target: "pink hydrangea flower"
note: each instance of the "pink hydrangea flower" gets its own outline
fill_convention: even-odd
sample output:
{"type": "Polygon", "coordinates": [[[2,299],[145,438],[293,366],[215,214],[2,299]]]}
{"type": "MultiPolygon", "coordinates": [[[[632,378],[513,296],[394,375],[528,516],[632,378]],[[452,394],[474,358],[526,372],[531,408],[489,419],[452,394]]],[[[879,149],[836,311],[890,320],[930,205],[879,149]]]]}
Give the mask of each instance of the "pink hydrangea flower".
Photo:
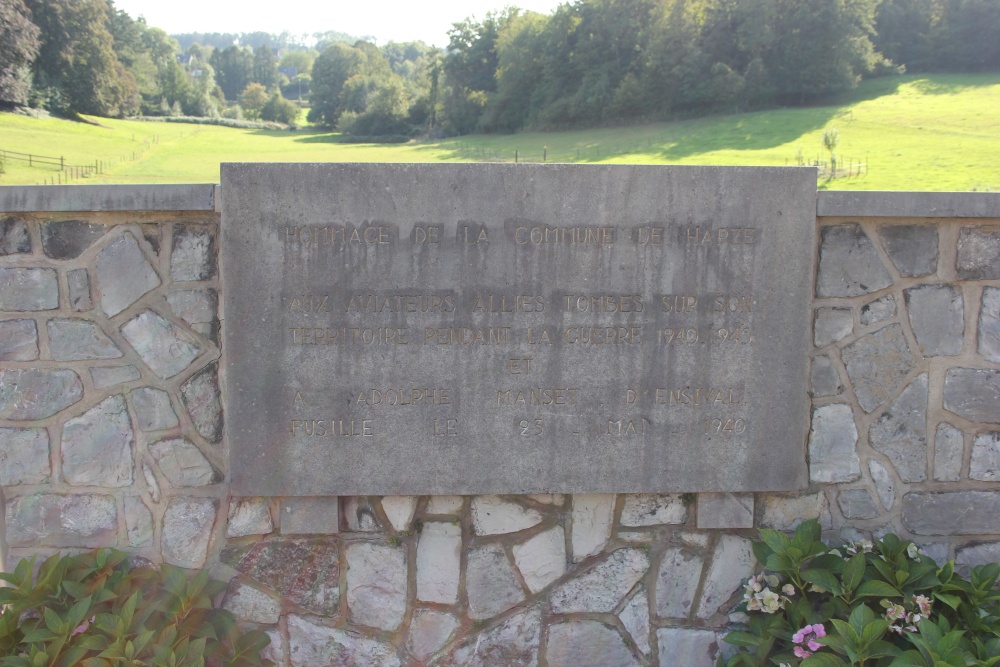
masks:
{"type": "Polygon", "coordinates": [[[796,645],[793,649],[794,655],[799,658],[805,658],[810,656],[814,652],[819,650],[823,645],[814,640],[827,636],[823,624],[814,624],[805,626],[795,633],[792,638],[796,645]]]}

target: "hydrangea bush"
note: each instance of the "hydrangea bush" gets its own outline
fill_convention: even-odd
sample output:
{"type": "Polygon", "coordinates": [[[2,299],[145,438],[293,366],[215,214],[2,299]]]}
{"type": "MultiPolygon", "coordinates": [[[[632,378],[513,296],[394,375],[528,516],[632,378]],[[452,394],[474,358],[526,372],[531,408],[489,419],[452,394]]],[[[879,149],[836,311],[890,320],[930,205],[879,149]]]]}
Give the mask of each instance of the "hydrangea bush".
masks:
{"type": "Polygon", "coordinates": [[[778,531],[761,529],[761,541],[754,544],[754,552],[765,571],[748,580],[740,608],[748,617],[747,629],[729,633],[724,640],[739,648],[725,664],[729,667],[762,667],[766,665],[813,667],[893,667],[990,666],[1000,664],[1000,593],[995,588],[1000,571],[1000,565],[995,564],[974,568],[968,580],[955,573],[953,561],[940,567],[913,544],[891,534],[876,542],[863,541],[832,548],[822,541],[820,525],[814,520],[802,524],[791,537],[778,531]]]}

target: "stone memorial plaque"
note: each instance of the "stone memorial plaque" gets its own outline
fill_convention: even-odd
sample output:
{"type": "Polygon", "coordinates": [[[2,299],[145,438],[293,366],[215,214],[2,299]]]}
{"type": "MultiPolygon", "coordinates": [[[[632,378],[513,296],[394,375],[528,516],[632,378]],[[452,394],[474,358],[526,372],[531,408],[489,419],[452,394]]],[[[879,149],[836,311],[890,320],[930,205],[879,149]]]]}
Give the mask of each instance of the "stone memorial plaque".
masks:
{"type": "Polygon", "coordinates": [[[225,164],[222,169],[222,259],[227,423],[233,494],[259,496],[623,492],[774,491],[806,486],[807,370],[814,260],[816,183],[814,169],[579,165],[405,164],[225,164]]]}

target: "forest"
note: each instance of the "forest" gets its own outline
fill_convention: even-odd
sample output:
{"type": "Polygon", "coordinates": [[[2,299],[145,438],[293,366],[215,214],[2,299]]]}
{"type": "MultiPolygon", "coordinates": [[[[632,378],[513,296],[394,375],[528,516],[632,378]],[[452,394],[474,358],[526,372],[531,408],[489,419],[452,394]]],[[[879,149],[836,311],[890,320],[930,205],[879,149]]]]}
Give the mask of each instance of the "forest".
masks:
{"type": "Polygon", "coordinates": [[[44,110],[61,116],[154,117],[271,121],[294,127],[306,107],[308,122],[340,132],[345,141],[402,141],[410,138],[609,126],[702,115],[814,104],[856,86],[863,79],[904,73],[1000,71],[1000,0],[573,0],[545,15],[510,7],[452,25],[444,50],[418,42],[375,44],[373,39],[329,31],[306,36],[260,33],[194,33],[172,36],[115,7],[113,0],[3,0],[0,4],[0,109],[44,110]]]}

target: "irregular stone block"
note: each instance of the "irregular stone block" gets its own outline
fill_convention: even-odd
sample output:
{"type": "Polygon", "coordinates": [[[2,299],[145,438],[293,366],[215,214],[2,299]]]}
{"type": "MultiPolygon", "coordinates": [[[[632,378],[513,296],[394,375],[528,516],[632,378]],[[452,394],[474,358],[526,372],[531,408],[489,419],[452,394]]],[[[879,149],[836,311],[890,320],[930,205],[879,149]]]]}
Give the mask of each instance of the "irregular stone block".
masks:
{"type": "Polygon", "coordinates": [[[643,585],[625,606],[619,614],[620,620],[640,651],[645,655],[650,652],[650,621],[647,589],[643,585]]]}
{"type": "Polygon", "coordinates": [[[86,269],[75,269],[67,272],[67,280],[68,284],[70,305],[73,311],[80,312],[92,310],[93,306],[89,274],[86,269]]]}
{"type": "Polygon", "coordinates": [[[964,334],[964,302],[961,292],[951,285],[922,285],[904,290],[904,297],[912,330],[924,357],[954,355],[961,352],[964,334]]]}
{"type": "Polygon", "coordinates": [[[841,340],[851,335],[853,331],[853,311],[849,308],[816,308],[814,315],[814,343],[816,347],[821,347],[841,340]]]}
{"type": "Polygon", "coordinates": [[[842,357],[859,403],[866,412],[871,412],[896,392],[900,385],[912,368],[915,361],[910,352],[899,324],[892,324],[859,339],[842,350],[842,357]]]}
{"type": "Polygon", "coordinates": [[[277,624],[281,614],[281,606],[280,601],[275,599],[265,592],[234,579],[229,588],[223,603],[223,607],[233,613],[237,619],[243,622],[266,624],[277,624]]]}
{"type": "Polygon", "coordinates": [[[39,358],[37,327],[34,319],[30,319],[0,321],[0,361],[31,361],[39,358]]]}
{"type": "Polygon", "coordinates": [[[936,227],[929,225],[882,225],[878,230],[887,253],[901,275],[910,277],[927,275],[936,272],[938,253],[938,235],[936,227]]]}
{"type": "Polygon", "coordinates": [[[275,529],[266,498],[231,498],[228,516],[227,537],[241,537],[251,535],[261,535],[270,533],[275,529]]]}
{"type": "Polygon", "coordinates": [[[116,546],[118,524],[116,503],[114,497],[107,495],[78,495],[35,494],[8,499],[6,513],[6,539],[10,547],[68,547],[91,548],[116,546]]]}
{"type": "Polygon", "coordinates": [[[938,481],[960,481],[964,455],[964,439],[961,431],[948,423],[942,421],[938,426],[935,438],[934,467],[934,479],[938,481]]]}
{"type": "Polygon", "coordinates": [[[844,517],[848,519],[866,519],[873,518],[878,515],[878,509],[872,496],[866,489],[847,489],[840,492],[838,498],[838,504],[844,517]]]}
{"type": "Polygon", "coordinates": [[[414,517],[418,499],[416,496],[386,496],[381,499],[382,508],[394,530],[398,532],[409,530],[414,517]]]}
{"type": "Polygon", "coordinates": [[[99,359],[113,359],[121,357],[123,353],[105,333],[92,321],[79,319],[51,319],[47,324],[52,358],[58,361],[73,361],[99,359]]]}
{"type": "Polygon", "coordinates": [[[1000,423],[1000,370],[975,368],[952,368],[947,371],[944,386],[944,408],[972,421],[991,423],[1000,423]]]}
{"type": "Polygon", "coordinates": [[[196,289],[192,290],[172,290],[166,299],[175,315],[192,325],[210,323],[217,319],[218,298],[215,289],[196,289]]]}
{"type": "Polygon", "coordinates": [[[178,419],[171,406],[169,396],[165,391],[148,387],[144,387],[133,390],[130,394],[137,418],[137,424],[139,429],[146,432],[166,429],[176,427],[179,423],[178,419]]]}
{"type": "Polygon", "coordinates": [[[50,460],[49,439],[47,430],[42,428],[23,429],[7,428],[0,428],[0,487],[8,487],[23,484],[35,484],[48,482],[51,473],[50,460]]]}
{"type": "Polygon", "coordinates": [[[592,566],[583,573],[556,588],[550,596],[552,611],[556,613],[608,613],[613,611],[644,575],[649,567],[649,560],[644,550],[629,548],[624,548],[613,552],[608,557],[592,566]]]}
{"type": "Polygon", "coordinates": [[[461,512],[463,504],[463,496],[441,495],[435,495],[429,497],[425,513],[428,515],[453,515],[461,512]]]}
{"type": "Polygon", "coordinates": [[[217,443],[221,441],[223,428],[223,411],[221,401],[221,394],[218,381],[218,367],[217,363],[212,363],[181,386],[182,397],[186,408],[199,433],[210,442],[217,443]]]}
{"type": "Polygon", "coordinates": [[[340,598],[339,580],[340,576],[339,543],[336,538],[292,538],[283,537],[262,540],[243,545],[228,545],[220,552],[220,560],[238,571],[251,580],[275,591],[285,598],[313,613],[329,616],[336,612],[340,598]]]}
{"type": "Polygon", "coordinates": [[[979,535],[1000,533],[1000,491],[956,491],[955,492],[933,493],[914,492],[905,494],[903,498],[902,523],[910,531],[919,535],[979,535]]]}
{"type": "Polygon", "coordinates": [[[622,526],[635,527],[685,523],[687,516],[687,509],[679,494],[626,494],[620,522],[622,526]]]}
{"type": "Polygon", "coordinates": [[[101,296],[101,309],[110,317],[122,312],[145,294],[160,285],[160,278],[139,247],[137,242],[131,234],[126,232],[101,250],[97,257],[95,268],[101,296]]]}
{"type": "Polygon", "coordinates": [[[873,458],[869,460],[869,470],[874,482],[876,486],[876,490],[883,507],[887,510],[891,509],[894,503],[895,495],[894,483],[887,469],[878,461],[873,458]]]}
{"type": "Polygon", "coordinates": [[[639,666],[639,662],[629,649],[621,635],[615,630],[597,621],[581,620],[553,624],[549,626],[545,656],[548,667],[606,667],[612,665],[618,667],[639,666]]]}
{"type": "Polygon", "coordinates": [[[522,576],[532,593],[537,593],[566,573],[566,551],[564,530],[560,525],[536,535],[523,543],[514,545],[512,549],[516,565],[522,576]]]}
{"type": "Polygon", "coordinates": [[[1000,432],[987,432],[978,434],[974,437],[970,466],[969,478],[984,481],[1000,481],[1000,432]]]}
{"type": "Polygon", "coordinates": [[[175,281],[193,281],[208,280],[215,275],[217,261],[215,251],[213,234],[205,227],[189,227],[178,225],[174,229],[173,248],[171,258],[171,278],[175,281]]]}
{"type": "Polygon", "coordinates": [[[486,667],[515,665],[528,667],[538,665],[538,648],[540,643],[541,621],[541,612],[537,607],[513,614],[494,627],[469,636],[456,648],[439,660],[434,663],[435,667],[486,667]]]}
{"type": "Polygon", "coordinates": [[[292,667],[315,667],[322,665],[352,667],[400,667],[401,663],[392,646],[353,632],[319,625],[306,617],[289,615],[287,620],[289,637],[289,654],[292,667]]]}
{"type": "Polygon", "coordinates": [[[838,395],[842,392],[843,386],[838,372],[829,357],[825,355],[814,357],[811,372],[811,392],[814,397],[822,397],[838,395]]]}
{"type": "Polygon", "coordinates": [[[106,367],[91,367],[90,374],[95,388],[101,389],[134,381],[140,379],[140,372],[134,365],[127,365],[126,366],[106,367]]]}
{"type": "Polygon", "coordinates": [[[59,308],[59,295],[57,275],[55,269],[43,268],[0,268],[0,311],[40,311],[59,308]]]}
{"type": "Polygon", "coordinates": [[[354,496],[345,498],[343,504],[343,510],[347,530],[353,532],[376,532],[382,530],[374,506],[374,502],[371,498],[354,496]]]}
{"type": "Polygon", "coordinates": [[[760,526],[782,531],[792,531],[805,520],[812,519],[820,519],[826,511],[826,500],[824,494],[820,492],[791,496],[772,494],[763,495],[763,511],[760,526]]]}
{"type": "Polygon", "coordinates": [[[702,529],[723,529],[752,528],[754,519],[754,494],[720,493],[698,493],[698,509],[697,528],[702,529]]]}
{"type": "Polygon", "coordinates": [[[714,667],[721,651],[721,644],[717,635],[713,631],[687,628],[659,628],[657,632],[657,640],[659,648],[659,667],[714,667]]]}
{"type": "Polygon", "coordinates": [[[469,550],[466,577],[466,584],[469,606],[468,614],[471,619],[479,620],[493,617],[516,605],[525,598],[502,546],[495,544],[490,544],[469,550]]]}
{"type": "Polygon", "coordinates": [[[406,645],[407,652],[418,661],[425,661],[444,646],[460,623],[456,617],[448,613],[430,609],[417,609],[410,624],[406,645]]]}
{"type": "Polygon", "coordinates": [[[213,524],[218,513],[219,501],[213,498],[170,498],[163,520],[161,539],[162,556],[165,562],[181,567],[193,569],[204,567],[207,556],[213,524]]]}
{"type": "Polygon", "coordinates": [[[130,547],[139,548],[149,546],[153,543],[154,531],[153,518],[150,511],[138,496],[124,496],[124,509],[128,543],[130,547]]]}
{"type": "Polygon", "coordinates": [[[335,534],[340,532],[340,526],[339,497],[290,497],[282,499],[280,515],[281,530],[282,534],[335,534]]]}
{"type": "Polygon", "coordinates": [[[957,266],[959,277],[963,279],[979,280],[1000,278],[1000,228],[994,227],[963,227],[960,232],[957,251],[957,266]]]}
{"type": "Polygon", "coordinates": [[[1000,543],[996,542],[977,544],[961,548],[956,551],[955,565],[956,573],[963,577],[968,578],[972,568],[979,566],[1000,562],[1000,543]]]}
{"type": "Polygon", "coordinates": [[[541,522],[542,518],[538,512],[513,502],[507,501],[496,495],[474,496],[471,506],[474,532],[479,535],[492,535],[516,532],[532,527],[541,522]]]}
{"type": "Polygon", "coordinates": [[[812,426],[809,438],[810,478],[813,482],[830,483],[840,483],[854,481],[860,477],[860,461],[857,451],[858,435],[851,406],[844,404],[829,404],[813,408],[812,426]]]}
{"type": "Polygon", "coordinates": [[[141,464],[141,471],[151,498],[154,503],[159,503],[161,495],[159,485],[150,467],[144,459],[141,464]]]}
{"type": "Polygon", "coordinates": [[[896,315],[896,303],[893,294],[887,294],[882,297],[866,304],[862,307],[859,313],[859,319],[862,326],[868,326],[876,324],[892,318],[896,315]]]}
{"type": "Polygon", "coordinates": [[[31,244],[27,227],[23,219],[17,217],[9,216],[0,219],[0,256],[15,254],[31,253],[31,244]]]}
{"type": "Polygon", "coordinates": [[[571,545],[573,562],[579,562],[590,556],[600,553],[611,539],[615,500],[615,496],[611,494],[573,494],[571,524],[571,545]]]}
{"type": "Polygon", "coordinates": [[[703,562],[700,556],[676,547],[668,547],[664,552],[657,575],[655,602],[656,615],[661,618],[686,619],[691,612],[696,591],[702,574],[703,562]]]}
{"type": "Polygon", "coordinates": [[[750,540],[732,535],[722,535],[717,542],[709,569],[706,574],[697,615],[698,619],[708,619],[720,612],[727,612],[728,608],[723,608],[736,591],[741,589],[746,579],[752,575],[756,562],[750,540]]]}
{"type": "Polygon", "coordinates": [[[1000,288],[986,287],[983,290],[981,307],[978,325],[978,352],[983,358],[993,362],[1000,362],[1000,288]]]}
{"type": "Polygon", "coordinates": [[[82,220],[63,220],[59,221],[45,221],[40,226],[42,246],[45,255],[53,259],[75,259],[104,235],[107,229],[106,225],[90,223],[82,220]]]}
{"type": "Polygon", "coordinates": [[[417,599],[424,602],[433,602],[445,604],[453,604],[457,602],[459,585],[462,542],[461,527],[455,524],[439,522],[429,522],[424,525],[418,542],[416,559],[417,599]]]}
{"type": "Polygon", "coordinates": [[[361,542],[348,545],[346,551],[347,574],[346,583],[346,599],[351,622],[355,624],[393,632],[399,627],[406,613],[407,581],[407,566],[404,548],[361,542]]]}
{"type": "Polygon", "coordinates": [[[817,297],[852,297],[877,291],[892,284],[891,278],[874,246],[859,224],[847,224],[822,227],[819,266],[817,282],[817,297]]]}
{"type": "Polygon", "coordinates": [[[122,334],[147,366],[160,377],[166,379],[174,376],[186,369],[202,351],[200,345],[191,334],[183,331],[152,310],[146,310],[121,327],[122,334]]]}
{"type": "Polygon", "coordinates": [[[926,429],[926,415],[928,396],[928,375],[924,372],[915,378],[870,428],[869,439],[872,446],[889,458],[901,480],[905,482],[920,482],[926,479],[927,444],[926,429]]]}
{"type": "Polygon", "coordinates": [[[125,487],[133,483],[133,458],[134,434],[123,395],[109,397],[80,416],[67,421],[62,431],[62,474],[68,483],[75,486],[94,486],[125,487]]]}
{"type": "Polygon", "coordinates": [[[173,487],[195,487],[213,484],[221,480],[221,476],[196,446],[185,438],[169,438],[150,444],[148,448],[161,472],[173,487]]]}

